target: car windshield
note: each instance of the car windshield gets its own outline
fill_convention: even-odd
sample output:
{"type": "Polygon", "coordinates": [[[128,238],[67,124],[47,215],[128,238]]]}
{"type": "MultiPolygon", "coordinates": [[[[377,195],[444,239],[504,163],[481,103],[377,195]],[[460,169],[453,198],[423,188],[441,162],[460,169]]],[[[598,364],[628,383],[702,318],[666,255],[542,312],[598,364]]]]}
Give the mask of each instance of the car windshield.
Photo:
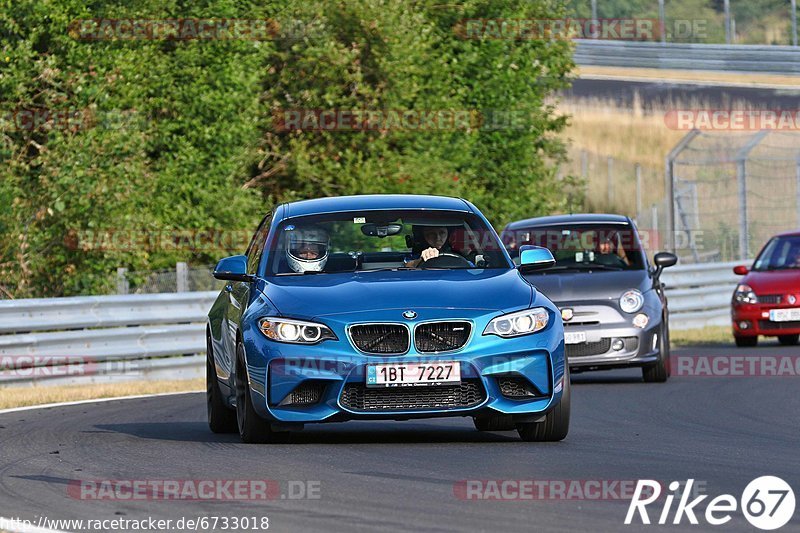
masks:
{"type": "Polygon", "coordinates": [[[800,236],[773,237],[759,255],[754,264],[753,270],[760,271],[779,270],[800,269],[800,236]]]}
{"type": "Polygon", "coordinates": [[[626,224],[609,225],[587,224],[585,225],[567,225],[521,228],[503,231],[502,240],[515,262],[518,261],[519,247],[525,245],[534,245],[548,248],[556,260],[555,266],[538,272],[544,273],[561,271],[620,270],[644,270],[645,264],[639,240],[634,228],[626,224]]]}
{"type": "Polygon", "coordinates": [[[477,216],[467,212],[420,210],[371,210],[359,212],[347,212],[288,218],[280,225],[267,243],[268,257],[267,275],[325,274],[347,272],[368,272],[386,270],[448,269],[508,269],[513,267],[506,257],[496,233],[477,216]]]}

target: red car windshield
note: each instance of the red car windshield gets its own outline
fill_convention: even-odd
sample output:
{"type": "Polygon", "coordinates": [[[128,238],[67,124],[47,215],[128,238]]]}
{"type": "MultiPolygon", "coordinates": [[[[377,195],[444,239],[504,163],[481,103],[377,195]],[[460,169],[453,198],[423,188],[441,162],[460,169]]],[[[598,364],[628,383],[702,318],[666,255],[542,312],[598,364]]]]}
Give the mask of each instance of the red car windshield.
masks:
{"type": "Polygon", "coordinates": [[[753,270],[758,271],[784,270],[793,269],[800,269],[800,235],[773,238],[765,247],[759,255],[754,264],[753,270]]]}

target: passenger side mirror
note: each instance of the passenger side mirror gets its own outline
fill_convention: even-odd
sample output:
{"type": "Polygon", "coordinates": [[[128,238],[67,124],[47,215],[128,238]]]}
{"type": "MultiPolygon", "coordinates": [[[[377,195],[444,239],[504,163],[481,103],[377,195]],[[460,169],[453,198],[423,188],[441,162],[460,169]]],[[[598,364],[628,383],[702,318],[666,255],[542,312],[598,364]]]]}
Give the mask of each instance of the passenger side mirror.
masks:
{"type": "Polygon", "coordinates": [[[243,255],[238,255],[222,259],[216,266],[213,273],[214,278],[220,280],[231,281],[248,282],[252,281],[253,277],[247,273],[247,256],[243,255]]]}
{"type": "Polygon", "coordinates": [[[678,257],[674,254],[669,252],[660,252],[655,254],[653,258],[653,263],[657,266],[653,274],[654,278],[658,278],[664,269],[675,265],[678,261],[678,257]]]}
{"type": "Polygon", "coordinates": [[[518,268],[521,273],[526,273],[549,268],[555,265],[555,260],[551,252],[547,248],[531,245],[522,245],[519,250],[519,266],[518,268]]]}
{"type": "Polygon", "coordinates": [[[748,267],[743,265],[738,265],[733,268],[733,272],[738,275],[746,275],[750,272],[749,271],[748,267]]]}

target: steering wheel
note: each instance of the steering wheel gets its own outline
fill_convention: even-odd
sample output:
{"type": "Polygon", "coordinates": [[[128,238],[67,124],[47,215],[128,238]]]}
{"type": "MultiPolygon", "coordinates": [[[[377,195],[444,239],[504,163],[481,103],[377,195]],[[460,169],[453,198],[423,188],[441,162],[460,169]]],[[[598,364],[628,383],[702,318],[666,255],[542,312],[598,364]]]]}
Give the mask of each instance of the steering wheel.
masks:
{"type": "Polygon", "coordinates": [[[421,262],[419,265],[420,268],[470,268],[474,266],[471,262],[462,256],[454,253],[444,252],[440,252],[438,256],[421,262]]]}

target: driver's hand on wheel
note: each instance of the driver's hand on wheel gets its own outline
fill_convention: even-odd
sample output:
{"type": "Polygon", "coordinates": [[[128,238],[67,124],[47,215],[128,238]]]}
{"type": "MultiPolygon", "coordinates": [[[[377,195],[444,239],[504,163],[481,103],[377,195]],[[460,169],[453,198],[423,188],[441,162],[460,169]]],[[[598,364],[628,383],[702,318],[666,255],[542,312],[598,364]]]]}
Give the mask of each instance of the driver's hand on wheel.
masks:
{"type": "Polygon", "coordinates": [[[421,252],[421,257],[422,261],[427,261],[431,259],[439,256],[439,250],[435,248],[431,247],[426,249],[421,252]]]}

